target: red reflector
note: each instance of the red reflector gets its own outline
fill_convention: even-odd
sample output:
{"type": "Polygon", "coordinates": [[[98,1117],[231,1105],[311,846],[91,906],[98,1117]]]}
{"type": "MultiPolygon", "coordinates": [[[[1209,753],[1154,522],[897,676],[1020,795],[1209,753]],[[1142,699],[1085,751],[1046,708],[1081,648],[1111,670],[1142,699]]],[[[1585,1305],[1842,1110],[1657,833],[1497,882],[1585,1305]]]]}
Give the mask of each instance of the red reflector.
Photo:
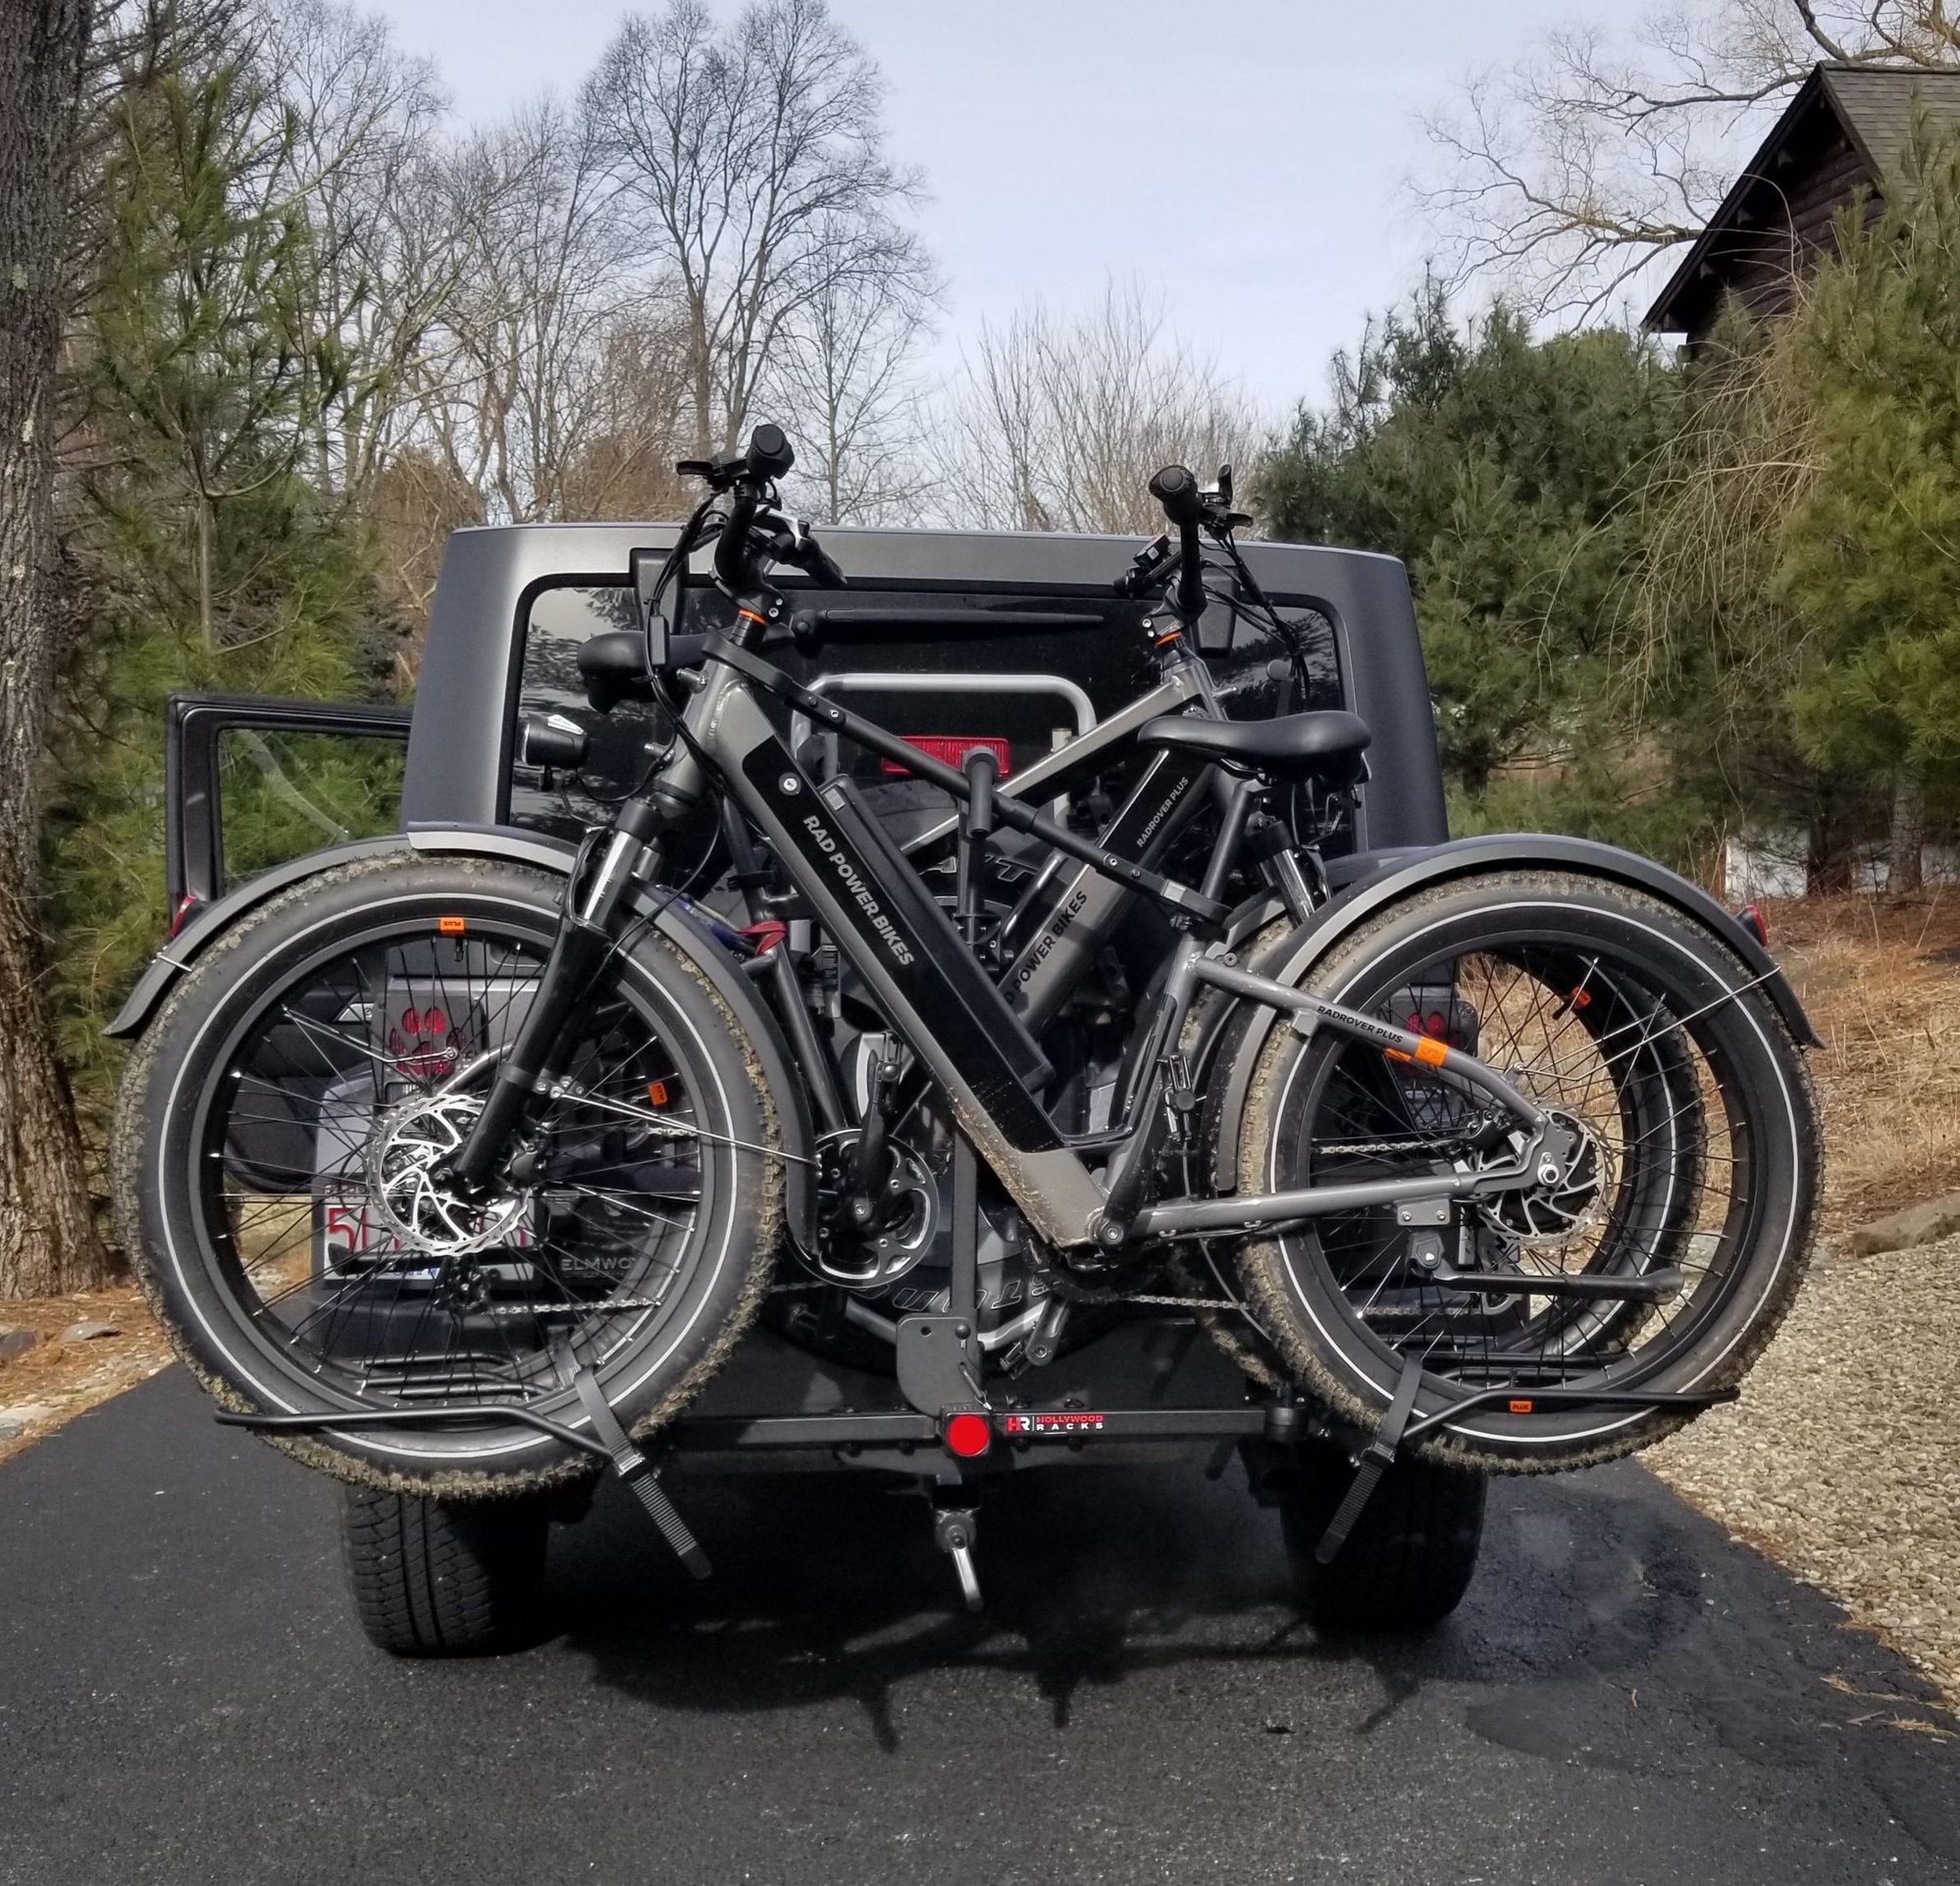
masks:
{"type": "MultiPolygon", "coordinates": [[[[1006,778],[1009,770],[1009,743],[997,736],[905,736],[907,743],[934,760],[955,767],[962,767],[967,755],[977,748],[990,751],[995,759],[999,776],[1006,778]]],[[[903,777],[903,768],[898,763],[888,758],[882,762],[882,771],[889,776],[903,777]]]]}
{"type": "Polygon", "coordinates": [[[167,940],[175,939],[190,915],[197,909],[199,900],[194,893],[184,892],[171,915],[167,932],[167,940]]]}
{"type": "Polygon", "coordinates": [[[1744,926],[1753,934],[1760,944],[1768,946],[1769,935],[1766,917],[1759,905],[1752,903],[1741,908],[1736,914],[1744,926]]]}
{"type": "Polygon", "coordinates": [[[991,1444],[992,1432],[990,1423],[985,1416],[971,1411],[954,1414],[945,1425],[945,1442],[950,1452],[962,1458],[973,1458],[987,1452],[991,1444]]]}

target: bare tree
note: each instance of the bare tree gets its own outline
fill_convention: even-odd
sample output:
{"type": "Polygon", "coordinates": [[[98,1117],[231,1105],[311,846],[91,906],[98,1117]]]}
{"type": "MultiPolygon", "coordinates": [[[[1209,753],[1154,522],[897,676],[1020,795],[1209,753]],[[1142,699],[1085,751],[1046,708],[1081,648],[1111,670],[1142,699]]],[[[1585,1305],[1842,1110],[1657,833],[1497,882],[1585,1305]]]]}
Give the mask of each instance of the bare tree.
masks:
{"type": "Polygon", "coordinates": [[[511,522],[563,515],[566,468],[596,429],[607,395],[603,371],[607,336],[635,306],[652,298],[628,276],[618,201],[588,116],[545,101],[468,140],[450,158],[444,186],[447,216],[470,259],[419,359],[420,440],[485,499],[486,513],[511,522]]]}
{"type": "Polygon", "coordinates": [[[1625,44],[1590,26],[1555,30],[1529,58],[1474,76],[1457,108],[1425,122],[1438,162],[1418,190],[1454,240],[1454,280],[1489,273],[1540,314],[1594,314],[1606,309],[1656,256],[1698,235],[1722,198],[1768,108],[1788,96],[1819,61],[1935,70],[1960,65],[1960,25],[1944,0],[1709,0],[1648,17],[1625,44]]]}
{"type": "Polygon", "coordinates": [[[582,518],[646,519],[681,515],[694,504],[674,469],[686,439],[690,391],[685,326],[656,297],[644,316],[629,310],[612,320],[600,338],[594,384],[586,433],[569,456],[560,484],[563,516],[582,518]]]}
{"type": "Polygon", "coordinates": [[[269,106],[286,120],[282,155],[290,190],[311,230],[310,354],[331,361],[335,379],[331,397],[320,400],[308,470],[321,489],[365,492],[387,454],[399,443],[408,410],[402,389],[430,329],[471,263],[471,248],[446,213],[435,141],[446,106],[432,63],[402,53],[386,21],[335,0],[282,0],[268,10],[256,60],[269,106]]]}
{"type": "Polygon", "coordinates": [[[882,84],[875,66],[831,17],[824,0],[756,0],[723,30],[701,0],[675,0],[661,13],[628,18],[587,88],[587,111],[602,131],[622,201],[635,215],[649,257],[672,280],[687,337],[694,448],[704,452],[735,443],[749,422],[758,394],[824,298],[846,290],[873,302],[885,281],[903,301],[922,261],[914,243],[895,239],[897,216],[918,192],[918,178],[886,158],[881,120],[882,84]]]}
{"type": "Polygon", "coordinates": [[[58,657],[64,604],[54,504],[55,374],[67,308],[74,166],[89,23],[86,0],[12,0],[0,12],[0,1297],[47,1294],[98,1283],[109,1270],[109,1257],[95,1230],[77,1128],[43,994],[37,916],[41,748],[58,657]]]}
{"type": "Polygon", "coordinates": [[[882,244],[861,240],[853,244],[862,265],[840,271],[819,286],[788,324],[778,362],[768,381],[768,396],[794,424],[800,455],[796,484],[817,516],[828,522],[903,522],[917,514],[922,499],[919,445],[925,408],[915,367],[941,289],[932,262],[911,232],[892,224],[882,244]]]}
{"type": "Polygon", "coordinates": [[[1099,306],[1071,322],[1038,304],[1017,313],[1003,327],[983,326],[976,348],[935,418],[942,508],[950,521],[991,528],[1130,533],[1160,529],[1161,517],[1146,487],[1153,472],[1178,461],[1203,471],[1250,453],[1262,430],[1251,406],[1212,364],[1167,331],[1162,312],[1138,286],[1109,284],[1099,306]]]}

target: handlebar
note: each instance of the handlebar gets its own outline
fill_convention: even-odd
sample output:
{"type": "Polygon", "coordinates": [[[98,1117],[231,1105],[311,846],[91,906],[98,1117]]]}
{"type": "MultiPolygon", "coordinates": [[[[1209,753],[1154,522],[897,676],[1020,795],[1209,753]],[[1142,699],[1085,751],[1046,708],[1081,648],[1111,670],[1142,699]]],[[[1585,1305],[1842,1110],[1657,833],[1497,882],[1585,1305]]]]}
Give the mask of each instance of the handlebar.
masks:
{"type": "Polygon", "coordinates": [[[1174,464],[1161,469],[1150,480],[1149,488],[1179,535],[1174,610],[1185,628],[1194,629],[1206,607],[1202,529],[1211,516],[1212,507],[1193,474],[1185,466],[1174,464]]]}
{"type": "Polygon", "coordinates": [[[1161,469],[1149,482],[1149,491],[1160,503],[1168,521],[1179,528],[1196,527],[1204,522],[1208,509],[1205,497],[1194,475],[1184,466],[1175,464],[1161,469]]]}

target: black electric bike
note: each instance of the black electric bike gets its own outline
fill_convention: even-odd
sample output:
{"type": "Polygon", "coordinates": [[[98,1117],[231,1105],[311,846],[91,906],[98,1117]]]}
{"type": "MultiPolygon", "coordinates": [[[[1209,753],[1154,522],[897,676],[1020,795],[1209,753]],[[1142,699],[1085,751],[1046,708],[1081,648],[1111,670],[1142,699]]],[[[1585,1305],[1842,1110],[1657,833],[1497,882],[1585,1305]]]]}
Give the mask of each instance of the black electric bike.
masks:
{"type": "Polygon", "coordinates": [[[710,489],[668,556],[635,559],[641,630],[600,639],[584,664],[596,703],[633,697],[672,707],[643,783],[590,838],[568,886],[492,858],[381,854],[316,874],[210,947],[142,1041],[118,1128],[118,1194],[146,1288],[182,1354],[232,1418],[348,1480],[445,1496],[530,1491],[621,1463],[690,1401],[761,1310],[880,1350],[955,1462],[1015,1432],[1002,1382],[1047,1364],[1076,1329],[1141,1300],[1193,1302],[1244,1364],[1395,1450],[1500,1471],[1577,1466],[1646,1445],[1730,1393],[1786,1309],[1806,1259],[1819,1179],[1816,1119],[1801,1055],[1769,980],[1690,908],[1599,872],[1485,863],[1386,895],[1332,897],[1296,806],[1333,806],[1365,766],[1367,728],[1339,712],[1224,719],[1193,641],[1213,569],[1263,606],[1231,537],[1243,519],[1179,467],[1152,482],[1173,529],[1125,579],[1150,599],[1164,698],[1120,727],[1138,757],[1125,800],[1093,830],[1043,811],[1054,775],[1003,784],[984,743],[954,766],[796,682],[767,658],[776,637],[810,630],[769,577],[778,564],[841,584],[825,551],[777,508],[789,442],[763,426],[744,452],[683,467],[710,489]],[[783,735],[790,716],[945,791],[956,811],[902,850],[847,774],[824,778],[783,735]],[[752,922],[741,940],[662,886],[668,838],[713,808],[752,922]],[[1158,913],[1162,945],[1147,984],[1086,1025],[1063,1011],[1139,907],[1158,913]],[[733,948],[774,997],[792,1062],[759,1055],[702,967],[733,948]],[[692,556],[709,545],[728,626],[696,640],[668,622],[692,556]],[[1235,936],[1226,893],[1250,870],[1273,892],[1263,928],[1235,936]],[[946,1283],[908,1302],[898,1286],[939,1248],[946,1283]],[[804,968],[833,950],[839,990],[814,1002],[804,968]],[[984,1282],[1011,1258],[1031,1285],[1011,1302],[984,1282]]]}

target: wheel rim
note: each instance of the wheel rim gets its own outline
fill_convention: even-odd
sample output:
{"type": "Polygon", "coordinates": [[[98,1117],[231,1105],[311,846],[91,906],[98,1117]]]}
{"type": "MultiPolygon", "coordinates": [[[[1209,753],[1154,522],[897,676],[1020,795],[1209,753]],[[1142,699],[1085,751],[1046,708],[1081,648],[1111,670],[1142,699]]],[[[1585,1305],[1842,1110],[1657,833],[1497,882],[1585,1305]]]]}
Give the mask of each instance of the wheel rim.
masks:
{"type": "Polygon", "coordinates": [[[280,972],[229,1031],[190,1135],[200,1249],[256,1346],[332,1402],[386,1409],[571,1402],[554,1351],[562,1344],[594,1370],[646,1346],[673,1311],[714,1182],[696,1091],[655,1004],[630,974],[613,975],[584,1007],[561,1089],[534,1108],[529,1178],[498,1189],[474,1212],[428,1183],[440,1151],[466,1130],[480,1099],[468,1091],[439,1096],[442,1083],[514,1033],[549,949],[549,932],[506,917],[472,913],[464,937],[441,936],[428,917],[368,929],[280,972]]]}
{"type": "MultiPolygon", "coordinates": [[[[1732,1298],[1759,1212],[1756,1132],[1736,1096],[1721,1009],[1701,1012],[1691,978],[1666,976],[1626,944],[1522,930],[1497,938],[1482,929],[1477,951],[1404,946],[1357,975],[1340,999],[1407,1026],[1412,991],[1435,992],[1435,1002],[1416,1005],[1424,1032],[1474,1036],[1459,1041],[1551,1110],[1584,1124],[1599,1162],[1595,1185],[1566,1234],[1538,1209],[1558,1201],[1530,1195],[1508,1210],[1457,1208],[1444,1235],[1445,1259],[1460,1270],[1500,1269],[1510,1275],[1614,1276],[1678,1268],[1685,1285],[1672,1300],[1652,1305],[1463,1291],[1433,1282],[1392,1209],[1344,1214],[1278,1241],[1295,1298],[1310,1306],[1316,1297],[1340,1323],[1336,1347],[1361,1357],[1374,1386],[1389,1385],[1412,1354],[1445,1398],[1495,1388],[1628,1388],[1651,1380],[1712,1324],[1732,1298]]],[[[1286,1069],[1268,1158],[1274,1188],[1459,1169],[1475,1156],[1467,1145],[1474,1109],[1409,1064],[1398,1068],[1374,1050],[1325,1039],[1303,1049],[1286,1069]]]]}

